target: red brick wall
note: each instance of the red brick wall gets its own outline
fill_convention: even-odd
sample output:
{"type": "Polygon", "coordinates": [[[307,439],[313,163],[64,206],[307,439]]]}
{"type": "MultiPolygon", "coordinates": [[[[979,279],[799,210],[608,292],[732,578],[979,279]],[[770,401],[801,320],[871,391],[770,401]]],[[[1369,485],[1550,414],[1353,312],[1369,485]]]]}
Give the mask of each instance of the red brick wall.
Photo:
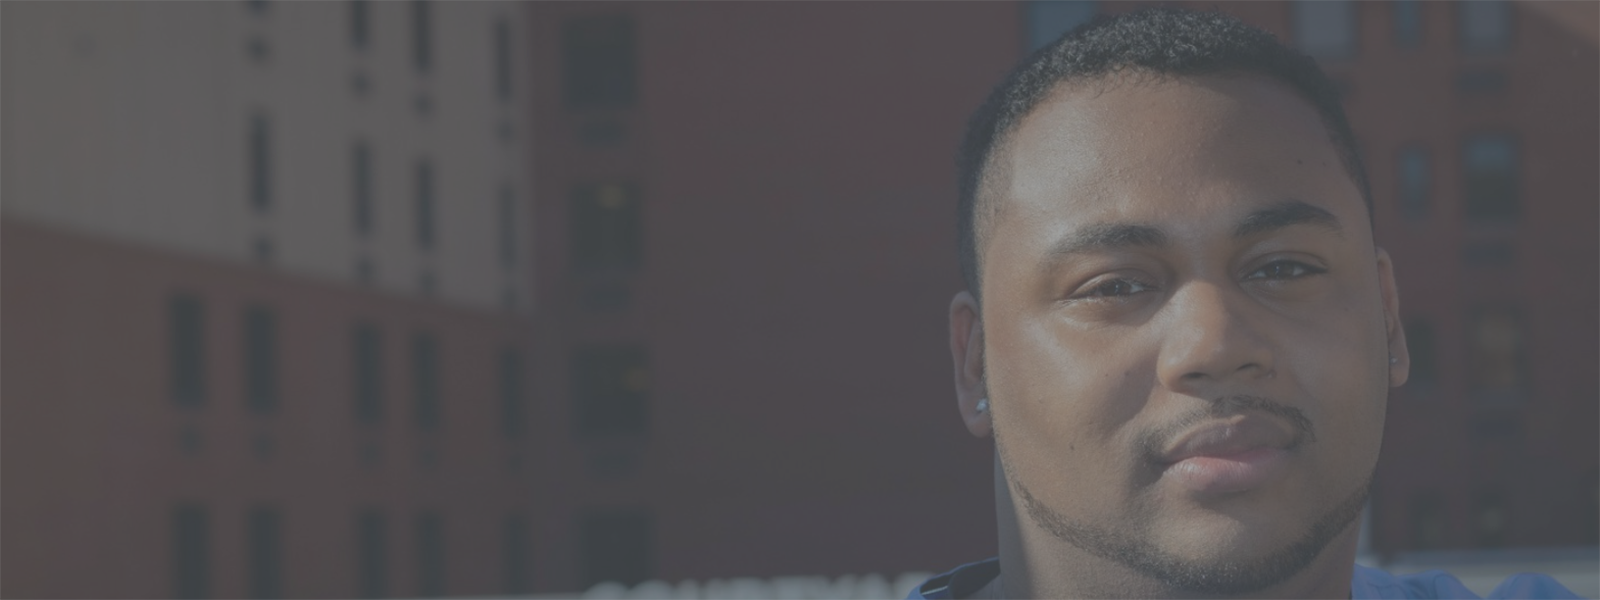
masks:
{"type": "Polygon", "coordinates": [[[519,320],[274,273],[268,269],[211,262],[66,233],[9,219],[0,220],[4,279],[4,420],[0,420],[4,481],[3,595],[15,597],[172,597],[172,511],[179,502],[204,506],[210,522],[212,596],[246,596],[246,514],[256,505],[276,506],[283,522],[284,592],[291,596],[355,596],[355,511],[362,506],[377,506],[388,514],[390,594],[416,595],[412,526],[418,509],[435,508],[444,516],[449,590],[460,596],[501,592],[501,520],[516,510],[532,518],[538,487],[526,441],[510,442],[499,434],[498,351],[509,344],[527,345],[526,328],[519,320]],[[168,393],[168,300],[178,291],[196,294],[204,305],[207,399],[199,408],[176,407],[168,393]],[[276,414],[253,415],[244,403],[242,334],[245,305],[269,306],[277,313],[281,396],[276,414]],[[385,419],[377,426],[359,426],[354,418],[350,331],[356,320],[372,321],[384,331],[385,419]],[[426,330],[439,337],[443,417],[439,431],[424,435],[411,420],[410,335],[426,330]],[[186,453],[181,441],[186,430],[199,437],[198,451],[186,453]],[[368,444],[382,455],[374,466],[361,458],[368,444]],[[418,458],[427,446],[438,454],[431,467],[418,458]],[[265,457],[256,447],[271,444],[265,457]]]}
{"type": "MultiPolygon", "coordinates": [[[[574,486],[551,518],[592,505],[646,505],[658,516],[658,576],[673,578],[941,567],[993,551],[988,446],[965,436],[952,410],[944,338],[944,301],[960,286],[953,260],[951,155],[966,115],[1020,54],[1023,15],[1018,5],[850,6],[609,4],[597,7],[546,5],[538,12],[540,81],[559,90],[559,22],[571,13],[632,14],[639,30],[641,89],[637,108],[611,113],[573,113],[547,94],[536,115],[546,134],[535,169],[541,176],[541,280],[546,317],[540,367],[562,374],[566,348],[589,340],[636,341],[652,351],[654,419],[635,474],[604,480],[573,460],[561,476],[574,486]],[[612,314],[586,310],[578,300],[593,281],[569,274],[564,258],[566,192],[572,184],[599,178],[637,181],[644,191],[646,247],[640,273],[616,280],[633,294],[632,308],[612,314]],[[577,132],[591,122],[619,122],[629,135],[615,147],[585,147],[577,132]]],[[[1424,43],[1417,51],[1394,48],[1387,4],[1358,4],[1359,49],[1352,59],[1327,66],[1349,89],[1349,110],[1371,170],[1379,238],[1396,256],[1406,313],[1434,320],[1443,385],[1427,401],[1398,390],[1375,502],[1380,550],[1406,550],[1408,502],[1426,485],[1449,496],[1449,546],[1473,545],[1468,496],[1489,485],[1512,492],[1513,545],[1593,544],[1595,534],[1572,524],[1594,511],[1596,381],[1595,188],[1595,44],[1545,16],[1517,8],[1512,53],[1503,59],[1463,58],[1453,42],[1455,15],[1449,5],[1424,3],[1424,43]],[[1471,430],[1476,409],[1465,388],[1465,311],[1497,299],[1513,302],[1527,315],[1532,384],[1516,413],[1523,439],[1489,472],[1471,430]],[[1463,239],[1479,233],[1461,223],[1460,142],[1485,126],[1511,131],[1522,146],[1523,220],[1506,232],[1518,258],[1509,271],[1487,272],[1462,264],[1463,239]],[[1400,144],[1426,142],[1433,154],[1433,213],[1418,225],[1403,224],[1396,211],[1395,155],[1400,144]],[[1509,72],[1510,87],[1496,94],[1466,97],[1454,85],[1461,68],[1486,65],[1509,72]]],[[[1221,3],[1222,8],[1290,39],[1291,9],[1287,3],[1221,3]]],[[[558,454],[594,455],[600,445],[557,432],[558,454]]],[[[552,399],[567,397],[560,376],[543,388],[552,399]]],[[[576,568],[558,549],[551,569],[576,568]]],[[[1132,3],[1107,3],[1104,11],[1132,10],[1132,3]]]]}

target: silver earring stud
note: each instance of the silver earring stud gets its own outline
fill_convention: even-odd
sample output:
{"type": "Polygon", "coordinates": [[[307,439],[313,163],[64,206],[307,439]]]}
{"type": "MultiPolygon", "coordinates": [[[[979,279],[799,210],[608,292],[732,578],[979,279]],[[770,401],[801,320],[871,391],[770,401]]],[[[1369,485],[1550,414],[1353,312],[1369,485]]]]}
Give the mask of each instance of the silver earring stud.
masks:
{"type": "Polygon", "coordinates": [[[975,407],[975,411],[980,414],[987,413],[989,409],[989,401],[985,398],[981,398],[977,403],[975,407]]]}
{"type": "Polygon", "coordinates": [[[1390,364],[1398,364],[1399,361],[1397,357],[1390,357],[1390,361],[1389,359],[1390,364]]]}

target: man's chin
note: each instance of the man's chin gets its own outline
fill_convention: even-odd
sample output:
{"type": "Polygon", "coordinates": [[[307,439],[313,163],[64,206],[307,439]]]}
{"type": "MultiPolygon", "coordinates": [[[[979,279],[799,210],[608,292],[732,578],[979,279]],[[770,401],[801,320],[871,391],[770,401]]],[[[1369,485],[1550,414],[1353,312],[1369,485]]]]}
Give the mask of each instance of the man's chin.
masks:
{"type": "MultiPolygon", "coordinates": [[[[1124,566],[1170,590],[1212,595],[1243,595],[1266,590],[1306,570],[1340,534],[1348,530],[1359,516],[1367,498],[1367,486],[1362,486],[1322,514],[1306,518],[1248,510],[1253,501],[1235,504],[1222,510],[1196,506],[1124,529],[1070,519],[1038,501],[1024,486],[1015,485],[1030,521],[1053,536],[1090,554],[1124,566]]],[[[1266,506],[1289,506],[1279,497],[1266,506]]]]}
{"type": "Polygon", "coordinates": [[[1298,537],[1287,533],[1304,527],[1268,527],[1260,524],[1232,522],[1224,523],[1196,523],[1190,522],[1181,527],[1163,527],[1158,524],[1150,531],[1148,551],[1162,555],[1171,561],[1197,565],[1239,565],[1268,561],[1272,556],[1282,554],[1302,540],[1298,537]]]}

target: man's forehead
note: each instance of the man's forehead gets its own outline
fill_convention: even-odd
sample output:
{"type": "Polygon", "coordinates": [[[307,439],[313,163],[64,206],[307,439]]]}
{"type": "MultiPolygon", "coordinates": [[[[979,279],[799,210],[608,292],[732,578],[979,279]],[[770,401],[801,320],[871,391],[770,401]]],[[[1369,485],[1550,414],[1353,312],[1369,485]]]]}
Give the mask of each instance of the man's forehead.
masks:
{"type": "MultiPolygon", "coordinates": [[[[1316,109],[1285,86],[1261,77],[1244,75],[1209,75],[1159,78],[1148,77],[1062,86],[1025,118],[996,149],[980,195],[990,221],[1015,207],[1029,214],[1043,209],[1059,216],[1064,208],[1085,220],[1149,217],[1123,211],[1160,210],[1147,196],[1179,201],[1187,186],[1235,187],[1240,201],[1259,205],[1283,201],[1308,186],[1307,179],[1326,182],[1342,178],[1357,205],[1362,202],[1316,109]]],[[[1196,188],[1194,195],[1219,192],[1196,188]]]]}
{"type": "Polygon", "coordinates": [[[1241,74],[1151,78],[1130,77],[1060,86],[1017,125],[999,151],[1013,168],[1043,168],[1051,171],[1082,162],[1114,172],[1128,161],[1153,158],[1192,158],[1218,144],[1238,140],[1242,134],[1255,133],[1252,139],[1263,153],[1283,150],[1274,146],[1303,145],[1308,142],[1331,157],[1337,154],[1317,111],[1285,86],[1260,77],[1241,74]]]}

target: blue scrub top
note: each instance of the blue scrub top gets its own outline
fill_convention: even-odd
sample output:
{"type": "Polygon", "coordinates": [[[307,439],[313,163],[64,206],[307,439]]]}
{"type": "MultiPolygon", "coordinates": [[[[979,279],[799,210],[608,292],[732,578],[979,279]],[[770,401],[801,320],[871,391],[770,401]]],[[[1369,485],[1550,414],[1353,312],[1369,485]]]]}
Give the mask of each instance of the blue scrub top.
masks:
{"type": "MultiPolygon", "coordinates": [[[[1352,575],[1350,598],[1355,599],[1433,599],[1437,598],[1470,599],[1480,598],[1451,574],[1437,570],[1405,575],[1396,575],[1357,564],[1352,575]]],[[[998,557],[983,561],[967,564],[933,578],[911,591],[908,600],[965,598],[999,575],[998,557]]],[[[1573,599],[1580,598],[1549,576],[1523,572],[1509,577],[1487,595],[1488,599],[1573,599]]]]}

